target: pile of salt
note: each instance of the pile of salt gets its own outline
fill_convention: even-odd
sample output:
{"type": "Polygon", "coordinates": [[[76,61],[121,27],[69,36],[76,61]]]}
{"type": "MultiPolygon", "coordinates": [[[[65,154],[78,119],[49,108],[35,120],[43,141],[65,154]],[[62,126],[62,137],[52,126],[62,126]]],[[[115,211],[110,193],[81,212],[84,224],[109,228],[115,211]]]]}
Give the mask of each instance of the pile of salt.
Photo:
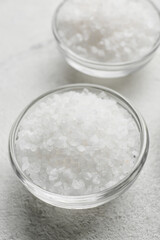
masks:
{"type": "Polygon", "coordinates": [[[133,61],[141,58],[151,51],[160,34],[160,24],[159,15],[149,2],[145,0],[79,0],[67,0],[61,9],[58,16],[57,23],[58,32],[61,40],[69,49],[83,58],[95,61],[106,62],[122,62],[133,61]]]}
{"type": "Polygon", "coordinates": [[[21,123],[16,141],[16,155],[23,171],[34,183],[51,192],[66,195],[81,195],[94,193],[109,187],[115,184],[123,178],[124,178],[134,165],[139,152],[140,138],[138,129],[131,115],[112,98],[108,96],[103,92],[96,94],[85,89],[80,92],[72,91],[56,94],[52,94],[38,102],[35,105],[27,114],[21,123]]]}

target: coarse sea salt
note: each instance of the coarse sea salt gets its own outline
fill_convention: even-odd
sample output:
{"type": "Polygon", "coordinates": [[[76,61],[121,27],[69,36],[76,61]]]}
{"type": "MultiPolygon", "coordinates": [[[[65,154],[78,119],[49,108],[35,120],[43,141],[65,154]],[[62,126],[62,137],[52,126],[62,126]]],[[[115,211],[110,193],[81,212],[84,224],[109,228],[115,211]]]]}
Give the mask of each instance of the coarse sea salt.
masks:
{"type": "Polygon", "coordinates": [[[58,33],[62,42],[73,52],[86,59],[103,62],[125,62],[138,60],[150,52],[158,39],[160,34],[160,19],[158,14],[149,1],[145,0],[72,0],[67,0],[59,11],[57,19],[57,25],[58,33]]]}
{"type": "Polygon", "coordinates": [[[27,112],[20,125],[16,140],[16,153],[17,159],[23,171],[27,177],[37,185],[51,192],[64,195],[81,195],[95,193],[112,186],[117,183],[127,175],[133,167],[139,154],[140,144],[140,135],[137,126],[129,112],[126,110],[111,97],[102,92],[96,94],[86,89],[80,91],[70,91],[62,93],[53,93],[39,101],[27,112]]]}

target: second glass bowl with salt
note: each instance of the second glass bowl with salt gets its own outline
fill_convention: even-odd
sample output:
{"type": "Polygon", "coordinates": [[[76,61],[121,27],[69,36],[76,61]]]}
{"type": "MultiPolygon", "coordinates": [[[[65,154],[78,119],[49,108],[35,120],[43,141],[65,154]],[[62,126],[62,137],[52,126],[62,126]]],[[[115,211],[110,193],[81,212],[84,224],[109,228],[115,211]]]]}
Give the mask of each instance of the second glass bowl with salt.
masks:
{"type": "Polygon", "coordinates": [[[95,207],[110,201],[117,197],[129,188],[136,179],[140,172],[146,160],[149,146],[149,138],[146,124],[141,116],[126,99],[114,91],[101,86],[89,84],[75,84],[64,86],[42,95],[25,108],[16,121],[11,131],[9,141],[9,150],[11,162],[14,170],[16,174],[28,190],[34,195],[45,202],[58,207],[74,209],[82,209],[95,207]]]}
{"type": "Polygon", "coordinates": [[[83,73],[96,77],[111,78],[123,77],[132,73],[141,68],[151,60],[160,43],[160,14],[159,10],[151,0],[141,0],[137,1],[131,0],[92,0],[64,0],[58,7],[53,17],[52,26],[53,32],[59,48],[69,65],[83,73]]]}

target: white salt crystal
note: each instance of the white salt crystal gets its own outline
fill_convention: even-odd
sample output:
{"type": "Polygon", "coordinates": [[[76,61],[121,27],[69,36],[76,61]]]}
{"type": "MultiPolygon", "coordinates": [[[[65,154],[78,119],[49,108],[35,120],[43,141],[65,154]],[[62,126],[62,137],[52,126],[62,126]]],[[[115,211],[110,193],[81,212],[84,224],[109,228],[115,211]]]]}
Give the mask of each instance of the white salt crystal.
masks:
{"type": "Polygon", "coordinates": [[[93,179],[93,183],[96,184],[100,184],[100,182],[101,182],[99,177],[97,176],[96,175],[93,179]]]}
{"type": "Polygon", "coordinates": [[[74,190],[75,189],[76,190],[83,189],[85,186],[84,182],[81,180],[73,180],[72,186],[74,190]]]}
{"type": "Polygon", "coordinates": [[[56,181],[58,177],[58,173],[57,169],[52,169],[49,174],[49,180],[54,181],[55,179],[56,181]]]}
{"type": "Polygon", "coordinates": [[[73,175],[71,170],[69,169],[65,169],[63,173],[63,175],[70,179],[71,178],[72,180],[73,175]]]}
{"type": "Polygon", "coordinates": [[[60,187],[62,185],[61,181],[57,182],[53,185],[56,187],[60,187]]]}
{"type": "Polygon", "coordinates": [[[150,52],[157,40],[160,34],[160,20],[157,12],[148,1],[144,0],[90,0],[67,0],[59,12],[57,21],[59,35],[63,43],[77,54],[87,59],[104,62],[118,62],[133,61],[138,59],[150,52]]]}
{"type": "Polygon", "coordinates": [[[117,103],[117,102],[102,91],[96,94],[85,89],[81,92],[71,91],[59,94],[52,94],[45,98],[41,102],[37,102],[33,109],[28,112],[21,123],[16,142],[16,155],[22,169],[29,178],[37,185],[47,190],[58,194],[69,195],[81,195],[94,193],[116,184],[119,180],[124,178],[134,165],[138,157],[140,145],[140,137],[138,129],[130,114],[117,103]]]}
{"type": "Polygon", "coordinates": [[[85,147],[83,146],[78,146],[77,148],[79,152],[84,152],[85,151],[85,147]]]}
{"type": "Polygon", "coordinates": [[[49,178],[49,179],[52,183],[53,180],[53,182],[57,180],[57,177],[55,176],[50,175],[49,178]]]}
{"type": "Polygon", "coordinates": [[[73,141],[69,142],[70,145],[74,147],[78,146],[79,142],[78,144],[78,140],[76,143],[76,141],[73,141]]]}
{"type": "Polygon", "coordinates": [[[91,180],[92,176],[93,178],[92,173],[88,172],[84,174],[86,175],[83,177],[87,180],[91,180]]]}

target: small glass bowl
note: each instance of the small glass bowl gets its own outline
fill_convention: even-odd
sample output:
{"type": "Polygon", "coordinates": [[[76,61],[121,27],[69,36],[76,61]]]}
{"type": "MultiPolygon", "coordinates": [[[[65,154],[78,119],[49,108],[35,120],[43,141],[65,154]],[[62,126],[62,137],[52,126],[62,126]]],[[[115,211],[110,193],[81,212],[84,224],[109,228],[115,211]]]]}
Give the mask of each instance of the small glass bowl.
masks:
{"type": "MultiPolygon", "coordinates": [[[[58,47],[68,64],[77,70],[88,75],[96,77],[105,78],[117,78],[126,76],[140,69],[144,66],[151,60],[154,55],[155,52],[158,48],[160,44],[160,33],[159,35],[157,39],[156,39],[152,49],[145,55],[141,58],[133,61],[123,62],[114,63],[93,61],[82,57],[77,54],[70,49],[68,47],[63,41],[59,35],[58,30],[58,26],[57,22],[58,16],[65,3],[69,1],[70,0],[64,0],[57,8],[53,17],[52,24],[52,28],[53,34],[57,42],[58,47]]],[[[150,4],[150,7],[154,9],[156,12],[159,19],[160,21],[160,12],[159,10],[153,2],[149,0],[145,0],[150,4]]]]}
{"type": "Polygon", "coordinates": [[[141,116],[133,107],[128,101],[116,92],[108,88],[96,85],[90,84],[75,84],[63,86],[47,93],[43,95],[36,99],[24,109],[14,124],[11,130],[9,138],[9,153],[12,166],[16,174],[20,180],[29,191],[38,198],[47,203],[58,207],[72,209],[83,209],[95,207],[103,204],[112,200],[116,198],[125,191],[131,186],[138,176],[146,160],[148,152],[149,146],[149,137],[147,128],[145,122],[141,116]],[[119,104],[129,112],[133,118],[136,124],[139,131],[140,137],[140,144],[141,144],[138,158],[133,168],[127,175],[127,176],[120,181],[115,185],[102,191],[88,195],[78,196],[66,196],[52,193],[43,189],[37,185],[32,182],[25,174],[22,170],[19,164],[16,156],[15,145],[15,141],[17,137],[18,132],[20,128],[21,122],[25,117],[28,112],[34,107],[37,102],[42,100],[52,94],[57,93],[61,93],[69,91],[81,91],[85,88],[92,92],[96,93],[105,92],[109,96],[116,100],[118,104],[119,104]]]}

